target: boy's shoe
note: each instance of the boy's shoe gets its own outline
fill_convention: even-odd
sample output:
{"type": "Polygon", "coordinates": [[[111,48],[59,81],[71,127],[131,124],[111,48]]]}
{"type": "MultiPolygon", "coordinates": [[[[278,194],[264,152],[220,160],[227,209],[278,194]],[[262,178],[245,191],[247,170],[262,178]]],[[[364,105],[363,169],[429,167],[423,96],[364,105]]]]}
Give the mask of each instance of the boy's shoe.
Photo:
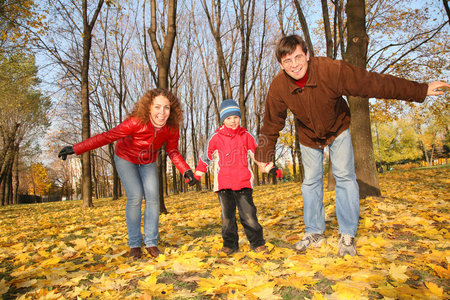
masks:
{"type": "Polygon", "coordinates": [[[323,234],[315,234],[307,233],[309,234],[305,234],[305,235],[301,241],[297,242],[294,246],[295,249],[299,251],[305,251],[307,248],[312,247],[319,247],[324,243],[326,243],[326,240],[323,234]]]}
{"type": "Polygon", "coordinates": [[[238,249],[232,249],[228,247],[224,246],[223,246],[221,250],[221,251],[227,255],[230,255],[238,251],[236,250],[238,249]]]}
{"type": "Polygon", "coordinates": [[[262,253],[268,254],[269,252],[269,251],[266,245],[262,245],[258,247],[253,250],[256,253],[264,252],[262,253]]]}
{"type": "Polygon", "coordinates": [[[353,236],[346,234],[341,234],[340,237],[338,245],[338,250],[337,255],[340,256],[350,255],[353,256],[357,255],[356,247],[355,244],[355,240],[353,236]]]}

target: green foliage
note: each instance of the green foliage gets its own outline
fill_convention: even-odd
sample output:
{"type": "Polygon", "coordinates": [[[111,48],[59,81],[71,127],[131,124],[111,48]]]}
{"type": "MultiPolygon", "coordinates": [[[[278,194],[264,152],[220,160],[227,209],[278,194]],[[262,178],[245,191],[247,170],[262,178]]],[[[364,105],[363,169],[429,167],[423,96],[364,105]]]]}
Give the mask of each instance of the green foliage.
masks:
{"type": "Polygon", "coordinates": [[[0,123],[4,126],[20,123],[21,127],[29,127],[26,125],[32,125],[30,129],[34,130],[38,127],[43,126],[48,126],[49,122],[47,114],[50,108],[50,100],[42,95],[38,87],[39,81],[37,77],[37,71],[34,56],[21,53],[17,53],[9,56],[0,55],[0,92],[2,96],[0,99],[0,114],[1,118],[0,123]]]}
{"type": "Polygon", "coordinates": [[[375,160],[391,164],[403,161],[415,160],[422,157],[422,151],[419,149],[418,144],[419,137],[411,124],[403,120],[399,120],[387,123],[375,123],[373,127],[374,131],[372,135],[373,137],[375,160]]]}

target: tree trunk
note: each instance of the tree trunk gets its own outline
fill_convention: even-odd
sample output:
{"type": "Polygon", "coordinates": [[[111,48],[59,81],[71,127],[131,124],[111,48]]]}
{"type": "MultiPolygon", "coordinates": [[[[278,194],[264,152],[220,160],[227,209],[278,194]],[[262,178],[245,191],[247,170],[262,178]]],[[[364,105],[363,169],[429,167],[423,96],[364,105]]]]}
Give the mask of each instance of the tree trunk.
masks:
{"type": "MultiPolygon", "coordinates": [[[[90,119],[89,96],[89,70],[90,54],[92,38],[92,30],[96,21],[104,0],[99,0],[98,4],[91,21],[88,21],[88,15],[87,0],[82,0],[83,18],[83,54],[81,72],[81,98],[82,120],[82,139],[85,140],[90,137],[90,119]]],[[[82,191],[83,207],[93,207],[92,196],[91,165],[90,152],[82,153],[82,191]]]]}
{"type": "Polygon", "coordinates": [[[179,194],[178,184],[177,179],[177,172],[178,172],[174,164],[172,164],[172,178],[173,190],[174,194],[179,194]]]}
{"type": "Polygon", "coordinates": [[[322,6],[322,11],[324,23],[326,46],[327,57],[328,57],[332,58],[333,54],[333,41],[331,33],[331,29],[328,10],[327,0],[321,0],[322,6]]]}
{"type": "Polygon", "coordinates": [[[118,200],[120,196],[120,185],[121,185],[119,177],[117,171],[114,159],[114,148],[113,143],[112,143],[108,145],[108,149],[110,160],[111,158],[111,163],[113,171],[113,179],[112,196],[112,200],[118,200]]]}
{"type": "Polygon", "coordinates": [[[18,194],[19,186],[19,147],[17,147],[16,156],[15,155],[14,166],[14,179],[13,196],[13,204],[18,204],[18,200],[19,198],[18,194]]]}
{"type": "Polygon", "coordinates": [[[332,191],[335,189],[336,183],[335,179],[333,175],[332,168],[332,163],[330,157],[328,160],[328,166],[327,185],[327,189],[328,191],[332,191]]]}
{"type": "MultiPolygon", "coordinates": [[[[352,119],[350,128],[351,132],[354,151],[356,174],[360,192],[360,198],[364,198],[368,196],[381,196],[373,150],[370,122],[369,106],[369,102],[367,98],[355,97],[348,97],[352,119]]],[[[348,35],[347,51],[344,59],[354,65],[366,68],[368,38],[365,25],[365,0],[348,0],[346,10],[348,21],[347,25],[348,35]]]]}
{"type": "MultiPolygon", "coordinates": [[[[177,0],[168,0],[168,6],[167,27],[163,26],[168,30],[162,34],[165,36],[162,47],[158,44],[157,35],[157,5],[155,0],[151,0],[151,21],[150,28],[147,30],[150,37],[152,47],[156,57],[158,68],[156,85],[160,88],[168,89],[169,85],[168,83],[170,62],[176,34],[176,18],[177,0]]],[[[159,186],[160,208],[160,213],[167,213],[164,201],[164,173],[167,171],[161,167],[166,164],[162,161],[167,159],[165,154],[159,156],[159,186]]],[[[160,154],[163,150],[161,148],[160,154]]]]}
{"type": "Polygon", "coordinates": [[[301,7],[300,4],[299,0],[294,0],[294,2],[297,12],[299,20],[304,37],[305,41],[307,44],[308,50],[311,58],[314,56],[314,51],[313,46],[309,32],[309,31],[306,20],[301,7]]]}
{"type": "Polygon", "coordinates": [[[299,173],[298,180],[301,182],[303,182],[304,176],[304,170],[303,166],[301,153],[299,140],[298,135],[299,137],[298,131],[298,127],[296,124],[295,129],[295,152],[297,153],[298,169],[298,175],[299,173]]]}

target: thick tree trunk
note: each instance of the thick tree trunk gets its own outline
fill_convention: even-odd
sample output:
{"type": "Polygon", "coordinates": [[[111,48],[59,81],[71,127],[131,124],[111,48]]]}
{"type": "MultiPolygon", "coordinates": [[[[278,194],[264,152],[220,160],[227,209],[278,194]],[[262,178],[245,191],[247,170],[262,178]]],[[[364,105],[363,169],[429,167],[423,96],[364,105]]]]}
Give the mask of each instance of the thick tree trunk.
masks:
{"type": "Polygon", "coordinates": [[[173,192],[175,194],[179,194],[178,184],[177,179],[178,176],[177,175],[178,172],[174,164],[172,164],[172,176],[173,192]]]}
{"type": "Polygon", "coordinates": [[[328,159],[328,166],[327,185],[327,189],[328,191],[332,191],[335,189],[336,183],[335,179],[333,175],[332,168],[332,164],[331,159],[328,159]]]}
{"type": "Polygon", "coordinates": [[[301,153],[299,140],[298,135],[299,137],[298,131],[298,127],[296,124],[295,129],[295,151],[297,155],[298,167],[298,179],[296,178],[293,179],[303,182],[304,176],[304,170],[303,166],[301,153]]]}
{"type": "MultiPolygon", "coordinates": [[[[99,0],[97,7],[93,15],[91,22],[88,21],[88,13],[87,0],[82,0],[83,18],[83,54],[81,72],[81,98],[82,120],[82,139],[85,140],[90,137],[90,119],[89,96],[89,70],[90,54],[92,38],[92,30],[96,21],[104,0],[99,0]]],[[[91,165],[90,152],[82,153],[82,191],[83,207],[93,207],[92,196],[91,165]]]]}
{"type": "MultiPolygon", "coordinates": [[[[168,0],[168,6],[167,27],[167,32],[163,32],[165,37],[162,46],[158,44],[157,33],[157,13],[156,1],[152,0],[150,3],[151,9],[151,21],[150,28],[147,30],[150,37],[153,50],[155,54],[158,66],[157,79],[156,83],[159,88],[168,89],[169,87],[169,71],[171,56],[176,35],[176,20],[177,0],[168,0]]],[[[160,208],[160,213],[168,213],[164,202],[164,185],[165,177],[164,175],[166,171],[163,167],[167,158],[164,150],[164,154],[159,156],[159,186],[160,208]]],[[[162,148],[160,152],[163,152],[162,148]]]]}
{"type": "MultiPolygon", "coordinates": [[[[83,17],[84,21],[83,42],[83,59],[81,73],[81,97],[82,119],[82,140],[90,139],[90,119],[89,96],[89,85],[88,81],[89,65],[91,42],[91,29],[89,26],[87,18],[87,1],[83,0],[83,17]]],[[[82,191],[83,207],[93,207],[92,198],[91,166],[90,151],[82,154],[82,191]]]]}
{"type": "MultiPolygon", "coordinates": [[[[360,197],[364,198],[368,196],[381,196],[373,150],[370,122],[369,106],[369,102],[367,98],[355,97],[348,97],[352,119],[350,128],[351,132],[355,159],[355,169],[360,191],[360,197]]],[[[347,27],[348,33],[348,42],[345,60],[355,65],[365,68],[366,62],[368,39],[365,24],[365,0],[349,0],[346,7],[346,11],[348,19],[347,27]]]]}
{"type": "Polygon", "coordinates": [[[108,145],[108,153],[110,158],[113,171],[113,179],[112,196],[112,200],[118,200],[120,196],[120,180],[117,171],[114,159],[114,146],[112,143],[108,145]]]}

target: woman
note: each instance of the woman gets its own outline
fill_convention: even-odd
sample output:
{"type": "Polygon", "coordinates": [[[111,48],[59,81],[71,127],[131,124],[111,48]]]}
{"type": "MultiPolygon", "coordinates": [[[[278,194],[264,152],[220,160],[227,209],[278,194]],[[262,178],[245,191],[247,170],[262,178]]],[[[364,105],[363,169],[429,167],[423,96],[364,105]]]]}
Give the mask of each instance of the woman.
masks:
{"type": "Polygon", "coordinates": [[[162,89],[154,89],[147,92],[136,104],[128,118],[116,127],[108,131],[94,136],[73,146],[65,146],[57,156],[65,160],[67,156],[74,153],[78,155],[116,141],[114,161],[127,196],[126,213],[126,219],[130,251],[129,256],[133,259],[138,259],[142,256],[141,244],[143,239],[141,229],[141,208],[142,198],[145,197],[144,227],[144,245],[151,256],[156,257],[160,254],[158,246],[159,202],[159,187],[156,161],[159,149],[166,143],[166,150],[171,160],[191,185],[197,183],[192,171],[178,151],[179,127],[182,121],[182,111],[179,99],[169,91],[162,89]]]}

